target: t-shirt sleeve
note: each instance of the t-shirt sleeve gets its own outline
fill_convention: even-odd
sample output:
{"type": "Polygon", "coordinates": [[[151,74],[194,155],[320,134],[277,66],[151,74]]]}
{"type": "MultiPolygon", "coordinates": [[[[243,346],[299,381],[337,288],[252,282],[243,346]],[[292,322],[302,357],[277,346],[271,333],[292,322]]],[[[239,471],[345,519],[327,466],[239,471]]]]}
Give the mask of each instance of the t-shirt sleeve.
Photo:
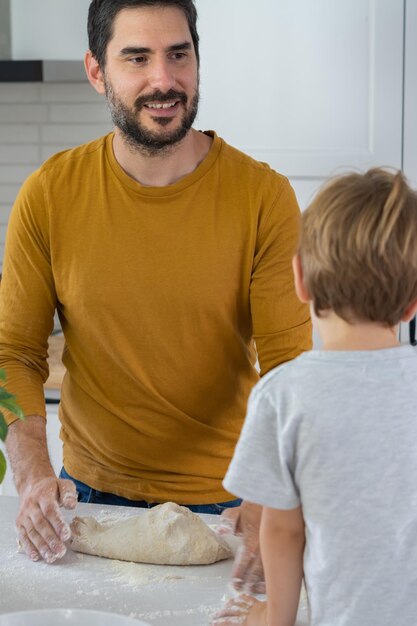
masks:
{"type": "MultiPolygon", "coordinates": [[[[17,396],[17,401],[26,415],[46,415],[43,386],[48,376],[47,354],[48,338],[53,326],[53,318],[56,302],[56,297],[50,259],[48,214],[40,171],[31,175],[20,191],[13,208],[8,225],[2,281],[0,292],[0,367],[6,371],[6,389],[17,396]]],[[[14,415],[6,412],[5,417],[9,423],[17,419],[14,415]]]]}
{"type": "Polygon", "coordinates": [[[308,306],[300,302],[295,293],[292,265],[292,258],[295,254],[298,242],[300,222],[300,212],[294,191],[288,181],[280,177],[274,199],[260,220],[251,280],[250,297],[253,332],[262,376],[273,368],[294,358],[304,351],[310,350],[312,346],[312,330],[308,306]]]}
{"type": "Polygon", "coordinates": [[[266,394],[259,392],[255,389],[249,399],[247,416],[232,460],[224,480],[223,484],[227,491],[239,497],[254,503],[273,508],[286,510],[298,507],[300,503],[299,493],[293,478],[294,444],[286,439],[283,432],[279,432],[279,421],[277,411],[266,394]]]}

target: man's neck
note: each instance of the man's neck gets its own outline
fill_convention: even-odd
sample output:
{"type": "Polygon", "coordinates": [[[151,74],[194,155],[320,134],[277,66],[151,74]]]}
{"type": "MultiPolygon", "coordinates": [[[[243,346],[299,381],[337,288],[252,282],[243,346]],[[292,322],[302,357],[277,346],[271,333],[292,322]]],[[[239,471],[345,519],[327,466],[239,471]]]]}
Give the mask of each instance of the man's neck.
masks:
{"type": "Polygon", "coordinates": [[[313,315],[314,323],[322,341],[322,350],[343,350],[347,351],[362,350],[373,350],[397,347],[400,345],[397,334],[397,328],[385,326],[379,323],[371,322],[356,321],[350,324],[331,311],[324,313],[322,317],[318,318],[313,315]]]}
{"type": "Polygon", "coordinates": [[[173,184],[187,175],[193,172],[206,156],[210,149],[212,140],[209,136],[191,129],[183,140],[166,150],[162,151],[160,155],[147,155],[145,151],[136,150],[127,143],[118,129],[116,129],[113,141],[113,149],[115,157],[122,169],[132,178],[144,186],[164,187],[173,184]]]}

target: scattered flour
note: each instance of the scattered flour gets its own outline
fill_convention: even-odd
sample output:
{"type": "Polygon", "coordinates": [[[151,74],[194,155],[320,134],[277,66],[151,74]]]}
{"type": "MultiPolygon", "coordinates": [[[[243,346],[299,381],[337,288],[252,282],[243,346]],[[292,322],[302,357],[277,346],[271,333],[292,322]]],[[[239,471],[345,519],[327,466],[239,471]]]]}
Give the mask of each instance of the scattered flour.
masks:
{"type": "Polygon", "coordinates": [[[135,588],[150,584],[173,583],[180,580],[185,580],[189,582],[201,581],[205,579],[210,580],[216,579],[219,580],[223,578],[222,576],[210,577],[187,574],[185,568],[171,566],[167,572],[167,567],[148,564],[141,564],[123,561],[111,560],[109,564],[114,575],[113,581],[124,583],[135,588]]]}
{"type": "Polygon", "coordinates": [[[107,523],[111,524],[121,519],[127,519],[132,517],[132,512],[123,513],[117,512],[116,514],[110,511],[102,510],[94,514],[94,517],[101,523],[107,523]]]}
{"type": "Polygon", "coordinates": [[[190,615],[202,615],[211,617],[221,607],[217,606],[200,605],[199,607],[179,610],[168,610],[152,611],[144,613],[137,613],[137,619],[152,620],[164,617],[180,617],[190,615]]]}

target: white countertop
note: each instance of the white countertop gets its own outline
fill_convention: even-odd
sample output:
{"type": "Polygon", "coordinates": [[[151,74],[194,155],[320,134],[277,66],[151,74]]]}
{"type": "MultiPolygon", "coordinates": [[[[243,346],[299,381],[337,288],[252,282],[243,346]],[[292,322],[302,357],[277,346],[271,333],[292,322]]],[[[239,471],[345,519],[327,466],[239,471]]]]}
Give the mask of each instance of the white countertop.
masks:
{"type": "MultiPolygon", "coordinates": [[[[76,608],[91,609],[122,614],[148,622],[154,626],[207,626],[211,615],[222,606],[225,594],[231,593],[228,587],[232,566],[232,559],[207,566],[160,566],[129,563],[74,553],[70,548],[64,558],[51,565],[42,562],[32,563],[26,555],[17,553],[15,533],[15,519],[18,507],[18,498],[0,495],[0,613],[47,608],[76,608]]],[[[69,522],[74,515],[90,515],[103,519],[120,515],[124,517],[140,513],[144,510],[127,507],[103,506],[92,504],[78,504],[76,511],[64,513],[69,522]]],[[[211,525],[218,521],[218,516],[202,515],[203,519],[211,525]]],[[[306,625],[302,619],[297,626],[306,625]]],[[[300,619],[306,613],[302,609],[300,619]]]]}

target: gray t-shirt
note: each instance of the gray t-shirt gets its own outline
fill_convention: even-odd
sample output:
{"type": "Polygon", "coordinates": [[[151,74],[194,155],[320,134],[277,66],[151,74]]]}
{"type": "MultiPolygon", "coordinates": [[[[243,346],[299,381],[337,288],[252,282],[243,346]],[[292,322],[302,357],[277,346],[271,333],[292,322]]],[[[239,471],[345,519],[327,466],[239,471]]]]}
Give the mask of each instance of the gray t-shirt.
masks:
{"type": "Polygon", "coordinates": [[[417,622],[417,353],[409,345],[396,348],[371,351],[315,351],[306,353],[268,373],[255,387],[249,400],[248,413],[235,454],[223,483],[228,491],[250,501],[276,509],[290,509],[302,505],[306,529],[306,545],[304,555],[304,572],[312,626],[415,626],[417,622]]]}

